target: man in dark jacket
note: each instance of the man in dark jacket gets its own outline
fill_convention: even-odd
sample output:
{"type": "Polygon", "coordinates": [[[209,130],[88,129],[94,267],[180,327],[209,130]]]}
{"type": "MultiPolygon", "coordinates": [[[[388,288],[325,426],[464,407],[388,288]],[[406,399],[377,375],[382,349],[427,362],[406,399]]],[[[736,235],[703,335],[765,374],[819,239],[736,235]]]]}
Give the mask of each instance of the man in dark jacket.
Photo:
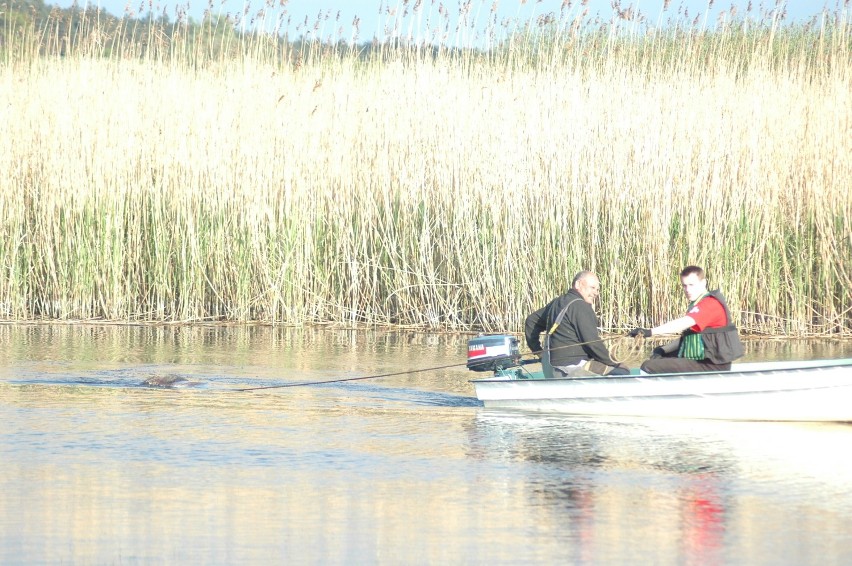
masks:
{"type": "Polygon", "coordinates": [[[689,304],[684,316],[652,328],[636,328],[629,333],[630,337],[641,336],[648,338],[655,335],[681,333],[678,339],[654,350],[652,357],[641,365],[641,370],[649,374],[720,371],[730,371],[732,361],[742,356],[744,351],[737,329],[733,324],[725,298],[718,290],[708,291],[704,270],[696,266],[687,266],[680,274],[682,287],[689,304]]]}
{"type": "Polygon", "coordinates": [[[597,318],[592,306],[600,291],[600,282],[597,276],[589,271],[582,271],[576,275],[569,290],[526,318],[525,325],[525,334],[527,345],[532,352],[541,352],[542,364],[546,377],[578,377],[596,375],[628,375],[630,370],[614,361],[599,335],[597,318]],[[544,344],[539,336],[544,332],[544,344]]]}

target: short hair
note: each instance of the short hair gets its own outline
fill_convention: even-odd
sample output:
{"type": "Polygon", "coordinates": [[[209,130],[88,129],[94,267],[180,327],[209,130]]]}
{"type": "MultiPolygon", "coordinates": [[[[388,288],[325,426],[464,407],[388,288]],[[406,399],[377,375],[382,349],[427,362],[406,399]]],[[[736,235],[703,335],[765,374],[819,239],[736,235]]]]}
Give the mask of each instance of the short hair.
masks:
{"type": "Polygon", "coordinates": [[[595,276],[593,272],[588,270],[584,270],[577,273],[573,278],[571,288],[576,288],[577,284],[581,281],[586,279],[591,276],[595,276]]]}
{"type": "Polygon", "coordinates": [[[705,279],[705,274],[704,270],[700,267],[692,265],[685,267],[681,272],[679,277],[684,278],[694,274],[700,279],[705,279]]]}

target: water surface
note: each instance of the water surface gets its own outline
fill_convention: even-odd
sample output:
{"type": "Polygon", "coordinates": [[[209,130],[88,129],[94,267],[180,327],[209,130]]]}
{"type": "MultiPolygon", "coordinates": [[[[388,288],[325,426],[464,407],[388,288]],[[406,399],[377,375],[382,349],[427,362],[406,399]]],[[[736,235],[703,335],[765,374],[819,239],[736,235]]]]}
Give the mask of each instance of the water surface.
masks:
{"type": "MultiPolygon", "coordinates": [[[[305,330],[262,327],[0,326],[0,564],[75,563],[440,563],[656,563],[843,564],[852,561],[852,455],[852,426],[843,424],[737,423],[640,419],[594,419],[485,409],[476,401],[464,363],[466,336],[370,331],[305,330]],[[454,364],[451,368],[384,378],[247,392],[238,389],[381,374],[454,364]],[[148,386],[161,380],[178,387],[148,386]]],[[[852,357],[852,344],[840,342],[749,341],[747,359],[852,357]]],[[[642,354],[624,347],[628,357],[642,354]]]]}

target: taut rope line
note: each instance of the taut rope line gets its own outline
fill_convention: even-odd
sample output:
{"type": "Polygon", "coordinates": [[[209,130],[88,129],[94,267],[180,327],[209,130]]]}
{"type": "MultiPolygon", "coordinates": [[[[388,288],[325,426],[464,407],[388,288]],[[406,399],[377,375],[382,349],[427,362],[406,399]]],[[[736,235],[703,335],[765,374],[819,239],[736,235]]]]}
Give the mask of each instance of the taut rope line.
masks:
{"type": "MultiPolygon", "coordinates": [[[[239,392],[247,392],[261,390],[315,385],[353,381],[372,379],[425,372],[464,366],[468,363],[466,362],[426,368],[409,370],[376,375],[307,382],[300,382],[238,389],[233,390],[239,392]]],[[[612,336],[591,341],[552,348],[551,351],[568,347],[581,346],[593,343],[605,341],[624,337],[622,336],[612,336]]],[[[521,356],[536,355],[540,354],[542,350],[521,354],[521,356]]]]}

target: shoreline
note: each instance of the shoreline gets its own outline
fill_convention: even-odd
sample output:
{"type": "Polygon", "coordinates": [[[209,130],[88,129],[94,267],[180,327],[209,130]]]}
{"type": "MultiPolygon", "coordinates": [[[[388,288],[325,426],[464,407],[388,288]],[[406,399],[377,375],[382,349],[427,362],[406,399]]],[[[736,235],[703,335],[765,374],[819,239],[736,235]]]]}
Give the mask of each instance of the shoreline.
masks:
{"type": "MultiPolygon", "coordinates": [[[[295,324],[265,321],[129,321],[86,319],[56,320],[16,320],[0,319],[0,327],[35,327],[39,326],[70,327],[156,328],[259,328],[319,331],[373,331],[387,333],[400,333],[450,335],[506,334],[523,338],[523,333],[509,330],[501,331],[489,331],[474,329],[429,328],[421,326],[366,324],[357,324],[332,322],[295,324]]],[[[740,338],[745,341],[834,341],[839,342],[852,341],[852,333],[833,333],[793,335],[750,333],[740,331],[740,338]]],[[[601,336],[605,341],[620,338],[628,339],[625,332],[602,331],[601,336]]],[[[644,340],[648,343],[661,343],[670,340],[673,336],[660,336],[644,340]]]]}

